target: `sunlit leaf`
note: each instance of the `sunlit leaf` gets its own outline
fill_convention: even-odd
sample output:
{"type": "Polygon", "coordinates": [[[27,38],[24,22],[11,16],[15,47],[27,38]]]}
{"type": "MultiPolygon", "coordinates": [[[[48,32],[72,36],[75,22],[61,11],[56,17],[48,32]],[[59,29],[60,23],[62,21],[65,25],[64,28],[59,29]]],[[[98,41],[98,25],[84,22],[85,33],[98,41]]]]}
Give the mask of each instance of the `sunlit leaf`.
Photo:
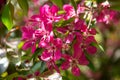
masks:
{"type": "Polygon", "coordinates": [[[63,4],[62,0],[51,0],[51,1],[62,9],[63,4]]]}
{"type": "Polygon", "coordinates": [[[28,11],[28,0],[17,0],[19,4],[19,5],[25,14],[27,15],[28,11]]]}
{"type": "Polygon", "coordinates": [[[66,26],[68,24],[73,21],[74,21],[74,18],[70,18],[69,20],[60,20],[60,21],[55,23],[55,26],[60,27],[66,26]]]}
{"type": "Polygon", "coordinates": [[[58,15],[63,14],[66,12],[62,10],[60,11],[58,11],[58,15]]]}
{"type": "Polygon", "coordinates": [[[18,77],[19,74],[17,73],[18,72],[14,73],[6,77],[6,80],[13,80],[13,78],[18,77]]]}
{"type": "Polygon", "coordinates": [[[24,42],[22,40],[18,45],[18,49],[21,49],[24,44],[24,42]]]}
{"type": "Polygon", "coordinates": [[[10,8],[11,12],[11,15],[13,19],[14,17],[14,7],[12,3],[9,3],[10,8]]]}
{"type": "Polygon", "coordinates": [[[75,10],[77,9],[77,6],[75,0],[71,0],[71,3],[75,10]]]}
{"type": "Polygon", "coordinates": [[[8,30],[11,30],[13,26],[13,25],[12,12],[11,12],[9,4],[6,4],[4,7],[2,14],[2,18],[1,16],[3,24],[7,27],[8,30]]]}

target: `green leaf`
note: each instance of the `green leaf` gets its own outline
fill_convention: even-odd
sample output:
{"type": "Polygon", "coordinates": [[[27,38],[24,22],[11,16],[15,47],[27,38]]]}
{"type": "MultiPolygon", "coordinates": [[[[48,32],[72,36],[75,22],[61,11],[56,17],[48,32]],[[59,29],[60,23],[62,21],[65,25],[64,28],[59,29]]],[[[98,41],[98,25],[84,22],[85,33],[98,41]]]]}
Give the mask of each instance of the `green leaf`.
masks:
{"type": "Polygon", "coordinates": [[[68,80],[70,79],[66,76],[62,76],[62,79],[64,80],[68,80]]]}
{"type": "Polygon", "coordinates": [[[44,71],[46,68],[46,64],[47,63],[43,62],[42,61],[40,69],[40,73],[44,72],[44,71]]]}
{"type": "Polygon", "coordinates": [[[2,14],[2,17],[1,17],[3,24],[8,28],[6,29],[11,30],[13,26],[13,25],[12,12],[11,12],[9,4],[6,4],[4,7],[2,14]]]}
{"type": "Polygon", "coordinates": [[[9,3],[10,8],[11,12],[11,15],[13,19],[14,17],[14,7],[12,3],[9,3]]]}
{"type": "Polygon", "coordinates": [[[77,6],[75,0],[71,0],[71,3],[75,10],[77,10],[77,6]]]}
{"type": "Polygon", "coordinates": [[[89,55],[90,54],[85,53],[86,57],[89,62],[88,67],[94,71],[96,71],[96,69],[91,59],[93,58],[89,55]]]}
{"type": "Polygon", "coordinates": [[[60,27],[61,27],[65,26],[75,20],[73,19],[75,18],[71,18],[68,20],[60,20],[60,21],[55,23],[55,26],[60,27]]]}
{"type": "Polygon", "coordinates": [[[63,4],[62,0],[51,0],[51,1],[62,9],[63,4]]]}
{"type": "Polygon", "coordinates": [[[120,11],[120,1],[116,2],[116,1],[112,2],[111,3],[111,7],[110,8],[114,10],[120,11]]]}
{"type": "Polygon", "coordinates": [[[24,44],[24,42],[22,41],[18,44],[17,48],[18,46],[18,49],[21,49],[24,44]]]}
{"type": "Polygon", "coordinates": [[[101,52],[105,52],[104,48],[100,45],[97,46],[103,51],[101,52]]]}
{"type": "Polygon", "coordinates": [[[38,62],[35,64],[34,65],[31,69],[31,72],[34,72],[38,70],[39,69],[40,69],[42,62],[41,60],[40,62],[38,62]]]}
{"type": "Polygon", "coordinates": [[[36,49],[35,53],[34,53],[30,59],[30,60],[34,58],[36,58],[36,55],[37,57],[39,53],[40,55],[43,51],[43,49],[39,48],[37,49],[36,49]]]}
{"type": "Polygon", "coordinates": [[[16,73],[18,72],[14,73],[6,77],[6,80],[13,80],[14,77],[18,77],[18,73],[16,73]]]}
{"type": "Polygon", "coordinates": [[[26,0],[17,0],[19,5],[25,14],[27,15],[29,6],[28,5],[28,1],[26,0]]]}
{"type": "Polygon", "coordinates": [[[62,10],[60,10],[59,12],[58,10],[58,15],[63,14],[66,12],[62,10]]]}
{"type": "Polygon", "coordinates": [[[107,0],[97,0],[98,5],[99,4],[107,0]]]}

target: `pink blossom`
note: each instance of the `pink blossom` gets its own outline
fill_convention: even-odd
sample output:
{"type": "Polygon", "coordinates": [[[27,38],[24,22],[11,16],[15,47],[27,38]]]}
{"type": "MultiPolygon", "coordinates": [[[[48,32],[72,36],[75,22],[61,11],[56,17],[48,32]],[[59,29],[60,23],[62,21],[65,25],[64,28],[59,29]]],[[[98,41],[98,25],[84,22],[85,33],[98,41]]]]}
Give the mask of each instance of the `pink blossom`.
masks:
{"type": "Polygon", "coordinates": [[[32,48],[31,52],[34,53],[36,49],[36,41],[33,34],[34,34],[35,30],[31,27],[27,26],[28,27],[22,27],[22,40],[25,40],[26,41],[23,46],[22,48],[23,50],[27,50],[28,48],[32,48]]]}
{"type": "Polygon", "coordinates": [[[65,43],[69,43],[67,44],[71,43],[76,36],[77,35],[81,35],[81,33],[86,31],[87,29],[87,27],[84,21],[82,20],[78,20],[75,24],[75,22],[71,25],[63,27],[57,28],[57,31],[63,34],[67,33],[69,34],[65,37],[64,41],[65,39],[65,43]]]}
{"type": "Polygon", "coordinates": [[[108,9],[104,9],[97,15],[96,20],[97,18],[97,22],[102,22],[107,24],[111,22],[116,22],[117,21],[116,18],[117,20],[116,16],[117,14],[118,16],[118,12],[113,10],[108,9]]]}
{"type": "Polygon", "coordinates": [[[87,36],[85,40],[84,41],[84,45],[83,46],[86,50],[87,52],[91,54],[95,54],[97,52],[97,48],[96,47],[91,45],[92,43],[96,43],[96,41],[93,36],[87,36]]]}
{"type": "Polygon", "coordinates": [[[63,16],[58,16],[57,13],[59,9],[56,5],[54,5],[50,7],[50,6],[46,4],[46,5],[40,7],[40,14],[41,20],[45,23],[43,24],[47,27],[45,27],[47,31],[48,28],[51,32],[52,28],[52,23],[54,22],[58,22],[62,17],[63,16]]]}
{"type": "Polygon", "coordinates": [[[63,54],[63,58],[65,59],[65,62],[62,63],[61,68],[63,70],[65,70],[71,67],[71,69],[72,73],[76,76],[80,76],[80,70],[78,66],[79,65],[87,65],[89,63],[85,57],[86,56],[82,53],[82,55],[78,57],[80,58],[75,58],[75,57],[65,54],[63,54]],[[83,56],[84,56],[84,58],[82,58],[83,56]]]}
{"type": "Polygon", "coordinates": [[[62,55],[62,56],[65,60],[66,61],[62,63],[61,68],[64,70],[69,69],[67,68],[72,67],[71,72],[72,70],[72,72],[75,76],[79,76],[80,74],[80,70],[78,66],[79,65],[87,65],[89,63],[85,57],[85,56],[80,46],[80,43],[76,41],[76,42],[73,47],[74,48],[74,52],[72,56],[65,54],[62,55]]]}
{"type": "Polygon", "coordinates": [[[63,6],[63,10],[67,13],[65,13],[64,19],[67,20],[73,17],[77,18],[76,19],[75,21],[77,21],[79,17],[80,12],[81,13],[84,13],[85,7],[81,7],[79,4],[76,11],[75,11],[74,7],[68,4],[66,4],[63,6]]]}
{"type": "Polygon", "coordinates": [[[46,45],[45,49],[40,57],[40,59],[48,63],[47,64],[47,65],[49,69],[51,68],[55,68],[59,73],[59,70],[56,64],[55,65],[55,61],[59,60],[61,57],[61,53],[62,43],[61,39],[57,38],[58,39],[53,39],[55,40],[51,41],[51,43],[47,44],[47,47],[46,45]]]}
{"type": "Polygon", "coordinates": [[[24,28],[23,26],[21,32],[22,30],[22,40],[26,40],[34,38],[33,37],[33,33],[36,31],[32,28],[34,27],[29,26],[25,26],[24,28]]]}

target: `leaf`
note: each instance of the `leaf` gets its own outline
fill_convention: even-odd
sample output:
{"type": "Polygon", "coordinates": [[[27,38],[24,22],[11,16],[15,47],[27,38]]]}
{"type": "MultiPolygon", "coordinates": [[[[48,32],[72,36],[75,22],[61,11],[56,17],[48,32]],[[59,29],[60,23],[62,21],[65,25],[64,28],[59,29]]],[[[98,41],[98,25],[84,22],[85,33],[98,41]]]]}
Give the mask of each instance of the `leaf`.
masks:
{"type": "Polygon", "coordinates": [[[104,48],[100,45],[98,45],[99,48],[104,52],[105,52],[104,48]]]}
{"type": "Polygon", "coordinates": [[[98,5],[99,4],[107,0],[97,0],[98,5]]]}
{"type": "Polygon", "coordinates": [[[38,70],[39,69],[40,69],[42,62],[42,61],[38,62],[31,68],[32,73],[38,70]]]}
{"type": "Polygon", "coordinates": [[[71,0],[71,3],[75,10],[77,10],[77,6],[75,0],[71,0]]]}
{"type": "Polygon", "coordinates": [[[64,80],[68,80],[70,79],[66,76],[62,76],[62,79],[64,80]]]}
{"type": "Polygon", "coordinates": [[[5,77],[9,74],[6,72],[5,72],[1,74],[1,77],[5,77]]]}
{"type": "Polygon", "coordinates": [[[51,1],[62,9],[63,4],[62,0],[51,0],[51,1]]]}
{"type": "Polygon", "coordinates": [[[24,42],[22,41],[18,44],[17,48],[18,46],[18,49],[21,49],[24,44],[24,42]]]}
{"type": "Polygon", "coordinates": [[[115,1],[113,2],[111,2],[111,7],[110,8],[114,10],[120,11],[120,1],[116,1],[118,2],[115,1]]]}
{"type": "Polygon", "coordinates": [[[105,52],[104,48],[99,44],[97,43],[91,43],[91,45],[97,47],[98,48],[103,52],[105,52]]]}
{"type": "Polygon", "coordinates": [[[46,64],[47,63],[43,62],[42,61],[40,69],[40,73],[43,73],[46,68],[46,64]]]}
{"type": "Polygon", "coordinates": [[[11,12],[9,4],[6,4],[4,7],[2,14],[2,17],[1,17],[3,24],[8,28],[6,29],[11,30],[13,26],[13,25],[12,12],[11,12]]]}
{"type": "Polygon", "coordinates": [[[40,55],[43,51],[43,49],[39,48],[37,49],[36,49],[35,53],[34,53],[30,59],[30,60],[34,58],[36,58],[36,55],[37,57],[39,53],[40,55]]]}
{"type": "Polygon", "coordinates": [[[13,80],[13,78],[18,77],[18,73],[16,72],[6,77],[6,80],[13,80]]]}
{"type": "Polygon", "coordinates": [[[91,59],[93,58],[89,55],[90,54],[85,53],[86,57],[89,62],[88,67],[94,71],[96,71],[95,67],[91,59]]]}
{"type": "Polygon", "coordinates": [[[60,20],[60,21],[55,23],[55,26],[60,27],[66,26],[68,24],[73,21],[74,21],[74,18],[70,18],[69,20],[60,20]]]}
{"type": "Polygon", "coordinates": [[[63,14],[66,12],[62,10],[60,10],[59,12],[58,10],[58,15],[63,14]]]}
{"type": "Polygon", "coordinates": [[[14,18],[14,7],[12,3],[9,3],[10,8],[11,12],[12,18],[14,18]]]}
{"type": "Polygon", "coordinates": [[[17,0],[19,5],[25,14],[27,15],[29,6],[28,5],[28,1],[26,0],[17,0]]]}

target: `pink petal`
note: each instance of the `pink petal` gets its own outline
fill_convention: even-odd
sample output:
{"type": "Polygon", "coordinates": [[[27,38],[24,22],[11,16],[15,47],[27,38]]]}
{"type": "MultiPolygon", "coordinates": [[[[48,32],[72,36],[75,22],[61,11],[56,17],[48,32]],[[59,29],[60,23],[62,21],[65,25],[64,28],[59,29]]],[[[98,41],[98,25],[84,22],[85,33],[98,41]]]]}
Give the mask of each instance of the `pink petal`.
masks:
{"type": "Polygon", "coordinates": [[[46,15],[49,11],[50,6],[46,4],[45,5],[40,7],[40,14],[41,16],[46,15]]]}
{"type": "Polygon", "coordinates": [[[55,63],[54,61],[53,65],[54,69],[59,73],[60,73],[60,71],[58,67],[55,63]]]}
{"type": "Polygon", "coordinates": [[[88,53],[93,54],[95,54],[97,52],[97,48],[93,46],[88,46],[86,49],[88,53]]]}
{"type": "Polygon", "coordinates": [[[76,33],[76,38],[78,43],[81,44],[83,41],[83,36],[79,33],[76,32],[75,35],[76,33]]]}
{"type": "Polygon", "coordinates": [[[53,5],[50,10],[50,11],[54,16],[58,11],[59,10],[58,7],[55,5],[53,5]]]}
{"type": "Polygon", "coordinates": [[[66,54],[62,54],[62,57],[66,60],[71,61],[72,59],[70,55],[66,54]]]}
{"type": "Polygon", "coordinates": [[[53,44],[58,48],[61,48],[62,46],[62,40],[59,38],[57,38],[53,40],[53,44]]]}
{"type": "Polygon", "coordinates": [[[56,29],[58,30],[57,31],[64,34],[66,33],[68,29],[66,27],[62,28],[64,27],[60,27],[56,29]]]}
{"type": "Polygon", "coordinates": [[[45,61],[49,61],[51,57],[52,53],[48,53],[47,51],[44,51],[41,56],[41,60],[45,61]]]}
{"type": "Polygon", "coordinates": [[[95,35],[97,33],[96,29],[93,28],[89,30],[89,33],[93,35],[95,35]]]}
{"type": "Polygon", "coordinates": [[[43,48],[47,47],[48,43],[42,40],[39,42],[39,48],[43,48]]]}
{"type": "Polygon", "coordinates": [[[86,58],[83,52],[81,56],[79,59],[80,60],[78,60],[80,65],[88,65],[89,63],[89,62],[86,58]]]}
{"type": "Polygon", "coordinates": [[[36,76],[39,76],[41,74],[39,73],[41,72],[38,71],[34,72],[35,77],[36,76]]]}
{"type": "Polygon", "coordinates": [[[77,59],[80,58],[80,57],[82,53],[82,48],[81,50],[80,45],[76,40],[76,42],[73,47],[74,48],[74,52],[73,57],[77,59]]]}
{"type": "Polygon", "coordinates": [[[69,34],[65,39],[66,43],[68,43],[68,44],[72,42],[74,38],[74,34],[69,34]]]}
{"type": "Polygon", "coordinates": [[[75,28],[76,30],[80,30],[83,25],[85,25],[85,21],[81,20],[78,20],[75,24],[74,22],[75,28]]]}
{"type": "Polygon", "coordinates": [[[36,43],[34,43],[32,47],[32,53],[34,53],[36,49],[36,43]]]}
{"type": "Polygon", "coordinates": [[[68,61],[66,61],[62,63],[61,68],[63,70],[65,70],[69,68],[70,66],[70,62],[68,61]]]}
{"type": "Polygon", "coordinates": [[[32,27],[26,26],[27,27],[22,27],[22,40],[24,40],[32,38],[33,36],[34,31],[35,31],[32,27]]]}
{"type": "Polygon", "coordinates": [[[75,9],[71,6],[72,5],[67,4],[63,6],[63,8],[66,12],[70,12],[75,9]]]}
{"type": "Polygon", "coordinates": [[[78,76],[80,76],[80,68],[79,70],[78,66],[73,66],[71,72],[72,70],[73,75],[78,76]]]}
{"type": "Polygon", "coordinates": [[[33,15],[30,20],[30,21],[35,22],[40,22],[41,21],[40,16],[41,15],[33,15]]]}
{"type": "Polygon", "coordinates": [[[54,54],[54,59],[55,61],[60,59],[61,58],[61,54],[60,50],[57,50],[54,54]]]}
{"type": "Polygon", "coordinates": [[[89,45],[90,44],[93,42],[96,42],[95,38],[93,37],[95,36],[88,36],[85,40],[85,44],[89,45]]]}
{"type": "Polygon", "coordinates": [[[32,41],[27,41],[27,43],[26,41],[22,47],[23,50],[27,50],[28,48],[32,47],[33,43],[32,45],[32,41]]]}
{"type": "Polygon", "coordinates": [[[79,5],[78,4],[77,14],[82,13],[86,12],[85,11],[85,7],[83,7],[79,5]]]}

